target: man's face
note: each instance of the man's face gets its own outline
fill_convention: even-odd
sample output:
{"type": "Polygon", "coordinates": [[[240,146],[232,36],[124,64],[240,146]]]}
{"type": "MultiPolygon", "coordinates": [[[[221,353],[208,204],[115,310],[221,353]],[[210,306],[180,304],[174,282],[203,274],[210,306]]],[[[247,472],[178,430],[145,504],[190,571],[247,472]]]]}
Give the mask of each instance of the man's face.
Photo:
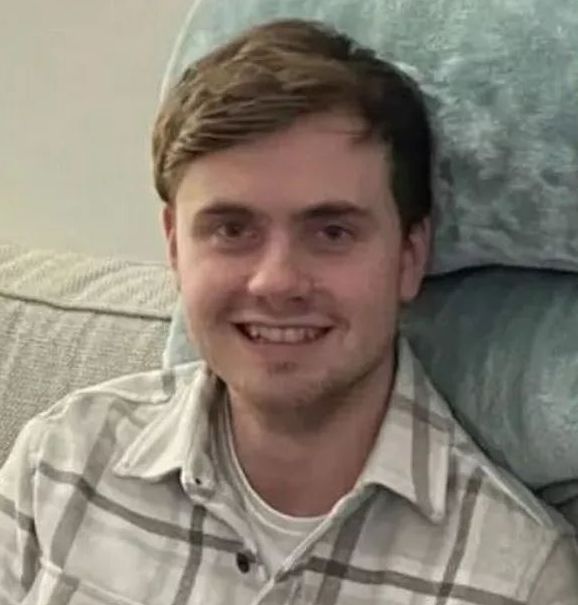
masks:
{"type": "Polygon", "coordinates": [[[353,139],[362,126],[358,119],[343,113],[325,113],[301,119],[288,130],[200,158],[189,165],[177,190],[174,207],[166,207],[163,216],[172,265],[176,273],[187,316],[190,335],[203,357],[234,394],[262,406],[313,406],[321,401],[337,400],[364,381],[387,369],[392,359],[399,303],[410,300],[417,292],[425,264],[428,239],[427,223],[402,239],[398,214],[391,193],[387,150],[377,141],[358,142],[353,139]]]}

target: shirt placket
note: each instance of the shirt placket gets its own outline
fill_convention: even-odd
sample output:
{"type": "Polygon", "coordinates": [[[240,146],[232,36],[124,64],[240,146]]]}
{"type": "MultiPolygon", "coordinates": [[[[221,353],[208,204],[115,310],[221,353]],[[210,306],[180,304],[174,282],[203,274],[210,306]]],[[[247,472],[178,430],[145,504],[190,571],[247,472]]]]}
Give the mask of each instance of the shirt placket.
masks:
{"type": "MultiPolygon", "coordinates": [[[[371,495],[372,490],[361,488],[347,496],[338,504],[334,510],[307,538],[292,554],[286,561],[278,572],[263,587],[251,605],[297,605],[305,602],[300,599],[303,592],[303,577],[309,561],[315,554],[315,548],[329,531],[345,520],[349,515],[354,514],[356,509],[371,495]]],[[[319,575],[319,585],[323,579],[319,575]]]]}

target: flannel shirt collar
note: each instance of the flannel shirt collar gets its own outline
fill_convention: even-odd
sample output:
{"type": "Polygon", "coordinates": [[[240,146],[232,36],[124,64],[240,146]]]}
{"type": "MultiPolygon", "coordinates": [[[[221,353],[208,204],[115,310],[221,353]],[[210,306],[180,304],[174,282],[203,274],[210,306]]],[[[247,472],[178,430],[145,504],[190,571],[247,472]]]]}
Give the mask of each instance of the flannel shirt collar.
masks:
{"type": "Polygon", "coordinates": [[[450,460],[455,422],[447,406],[430,383],[420,363],[405,340],[400,338],[398,342],[398,364],[388,408],[373,449],[358,482],[358,486],[377,485],[406,499],[431,521],[438,524],[445,516],[450,460]]]}
{"type": "Polygon", "coordinates": [[[155,482],[174,472],[180,472],[182,485],[190,491],[213,491],[215,484],[215,472],[210,456],[210,433],[212,413],[224,394],[224,385],[209,369],[204,362],[194,362],[187,370],[193,379],[176,390],[172,400],[162,412],[149,424],[145,426],[141,432],[125,451],[114,469],[115,475],[155,482]]]}
{"type": "MultiPolygon", "coordinates": [[[[372,451],[355,489],[362,489],[370,485],[376,485],[406,499],[434,523],[441,521],[444,517],[454,421],[446,405],[428,381],[424,371],[405,340],[400,338],[398,342],[398,364],[388,409],[372,451]]],[[[167,408],[145,428],[127,449],[115,467],[115,474],[154,482],[173,472],[180,472],[183,485],[191,491],[210,493],[215,487],[215,470],[210,454],[210,431],[213,413],[224,395],[224,385],[208,368],[203,361],[191,364],[192,380],[186,388],[178,390],[167,408]]]]}

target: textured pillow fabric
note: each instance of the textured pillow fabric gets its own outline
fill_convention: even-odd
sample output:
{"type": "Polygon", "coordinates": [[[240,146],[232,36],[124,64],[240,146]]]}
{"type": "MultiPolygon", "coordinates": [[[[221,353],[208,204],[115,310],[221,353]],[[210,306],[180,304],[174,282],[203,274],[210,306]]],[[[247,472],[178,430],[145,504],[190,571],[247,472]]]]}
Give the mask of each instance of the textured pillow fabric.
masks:
{"type": "Polygon", "coordinates": [[[190,62],[249,25],[284,17],[312,18],[332,24],[378,51],[380,55],[399,64],[420,82],[426,92],[439,144],[435,183],[437,229],[431,273],[441,273],[465,267],[494,264],[578,270],[578,15],[576,0],[367,0],[199,0],[194,5],[178,40],[164,78],[163,94],[190,62]]]}
{"type": "Polygon", "coordinates": [[[538,495],[545,501],[553,506],[578,530],[578,480],[568,482],[564,482],[559,484],[554,484],[538,492],[538,495]]]}

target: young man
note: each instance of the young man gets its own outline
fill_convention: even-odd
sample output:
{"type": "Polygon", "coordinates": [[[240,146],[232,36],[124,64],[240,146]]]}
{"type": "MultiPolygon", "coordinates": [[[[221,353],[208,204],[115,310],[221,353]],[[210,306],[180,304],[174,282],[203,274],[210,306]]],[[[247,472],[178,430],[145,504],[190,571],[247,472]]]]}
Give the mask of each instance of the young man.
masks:
{"type": "Polygon", "coordinates": [[[573,536],[510,477],[490,464],[456,423],[397,331],[398,308],[416,295],[426,266],[430,227],[430,134],[420,95],[407,77],[339,34],[307,22],[287,21],[258,27],[204,58],[185,73],[163,106],[154,131],[156,186],[165,203],[163,218],[171,263],[180,289],[190,333],[204,360],[167,373],[157,372],[124,378],[72,395],[27,426],[0,475],[0,604],[271,604],[296,603],[325,605],[412,604],[575,605],[578,601],[578,560],[573,536]]]}

